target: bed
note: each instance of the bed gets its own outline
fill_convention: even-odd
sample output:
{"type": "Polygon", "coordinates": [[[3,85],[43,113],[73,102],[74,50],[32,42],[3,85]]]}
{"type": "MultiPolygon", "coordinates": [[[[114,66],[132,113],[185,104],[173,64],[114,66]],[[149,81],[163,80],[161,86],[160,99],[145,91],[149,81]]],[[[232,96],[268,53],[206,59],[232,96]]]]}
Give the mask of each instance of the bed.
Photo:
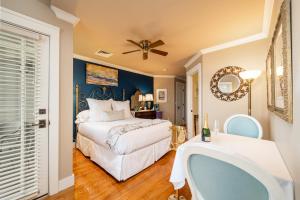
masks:
{"type": "MultiPolygon", "coordinates": [[[[77,120],[77,133],[76,146],[82,153],[100,166],[110,174],[118,181],[124,181],[129,178],[140,172],[154,163],[158,160],[170,150],[171,134],[171,122],[164,120],[158,121],[131,117],[129,118],[111,121],[95,121],[77,120]],[[117,138],[112,130],[121,128],[119,127],[130,127],[131,129],[124,134],[117,134],[117,138]]],[[[84,113],[81,111],[88,111],[88,106],[87,99],[90,98],[101,100],[114,99],[118,100],[108,88],[100,87],[85,94],[80,94],[79,86],[76,84],[76,113],[84,113]]],[[[123,93],[123,101],[124,99],[124,91],[123,93]]]]}

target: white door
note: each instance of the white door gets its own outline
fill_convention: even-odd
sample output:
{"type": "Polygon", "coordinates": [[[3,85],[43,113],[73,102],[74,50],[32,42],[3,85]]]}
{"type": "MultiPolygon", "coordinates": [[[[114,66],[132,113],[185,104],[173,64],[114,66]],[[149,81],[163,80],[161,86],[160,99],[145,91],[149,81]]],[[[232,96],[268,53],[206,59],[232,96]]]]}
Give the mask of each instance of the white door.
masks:
{"type": "Polygon", "coordinates": [[[176,81],[175,88],[176,86],[176,102],[175,104],[176,108],[175,113],[176,111],[176,124],[179,125],[184,125],[185,123],[185,83],[176,81]]]}
{"type": "Polygon", "coordinates": [[[0,22],[0,200],[5,199],[9,200],[18,199],[27,199],[42,196],[48,193],[48,86],[49,56],[49,37],[44,35],[21,28],[4,22],[0,22]]]}

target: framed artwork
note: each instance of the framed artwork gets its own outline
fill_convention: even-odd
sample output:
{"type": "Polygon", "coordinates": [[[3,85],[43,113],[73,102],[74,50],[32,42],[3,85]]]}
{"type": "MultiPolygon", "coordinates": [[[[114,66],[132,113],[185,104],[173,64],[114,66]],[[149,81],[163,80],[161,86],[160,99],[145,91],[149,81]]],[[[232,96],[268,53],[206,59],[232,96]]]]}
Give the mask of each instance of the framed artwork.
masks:
{"type": "Polygon", "coordinates": [[[89,84],[99,85],[108,86],[118,86],[118,70],[110,68],[103,66],[91,64],[86,64],[86,83],[89,84]]]}
{"type": "Polygon", "coordinates": [[[269,110],[273,112],[280,117],[291,124],[293,120],[293,106],[292,75],[292,63],[291,40],[291,4],[290,0],[285,0],[282,4],[279,17],[278,18],[275,30],[273,35],[271,49],[268,55],[266,62],[266,66],[268,87],[267,89],[268,95],[268,104],[269,110]]]}
{"type": "Polygon", "coordinates": [[[167,89],[157,89],[156,92],[156,102],[159,103],[166,103],[167,101],[167,89]]]}

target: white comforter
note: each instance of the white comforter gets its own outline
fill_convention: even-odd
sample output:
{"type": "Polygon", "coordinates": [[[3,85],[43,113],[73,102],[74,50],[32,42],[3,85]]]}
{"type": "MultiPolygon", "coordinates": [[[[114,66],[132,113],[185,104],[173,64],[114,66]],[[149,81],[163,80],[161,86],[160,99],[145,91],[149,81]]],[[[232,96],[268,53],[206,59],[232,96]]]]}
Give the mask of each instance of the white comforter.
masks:
{"type": "MultiPolygon", "coordinates": [[[[122,155],[131,153],[132,152],[171,136],[171,129],[170,131],[171,122],[168,121],[152,126],[131,131],[119,137],[114,149],[113,148],[114,152],[122,155]]],[[[108,132],[112,127],[127,124],[133,124],[141,122],[148,119],[132,118],[132,119],[121,120],[110,122],[87,122],[79,124],[79,133],[84,136],[92,140],[96,143],[103,146],[108,148],[110,147],[106,144],[108,132]]]]}

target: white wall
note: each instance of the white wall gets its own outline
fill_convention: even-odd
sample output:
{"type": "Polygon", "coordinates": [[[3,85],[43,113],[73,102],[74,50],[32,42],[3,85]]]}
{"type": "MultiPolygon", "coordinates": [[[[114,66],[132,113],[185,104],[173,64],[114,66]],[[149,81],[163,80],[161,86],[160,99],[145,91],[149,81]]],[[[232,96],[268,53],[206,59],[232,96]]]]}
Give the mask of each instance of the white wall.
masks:
{"type": "Polygon", "coordinates": [[[268,49],[269,41],[268,39],[226,49],[211,53],[202,56],[202,69],[203,77],[202,75],[203,105],[203,112],[209,114],[209,125],[212,129],[214,120],[220,120],[221,130],[223,130],[223,125],[226,119],[232,115],[237,114],[248,114],[248,95],[237,101],[227,102],[217,99],[212,93],[210,89],[210,81],[214,74],[221,68],[229,66],[238,66],[248,70],[255,69],[259,69],[263,72],[260,77],[253,82],[252,89],[252,116],[256,118],[263,126],[264,136],[265,140],[269,138],[269,119],[267,107],[266,92],[265,60],[267,55],[268,49]]]}
{"type": "Polygon", "coordinates": [[[163,119],[165,119],[169,120],[173,123],[175,123],[175,78],[168,78],[154,77],[154,103],[156,103],[156,90],[159,89],[167,89],[167,102],[165,103],[159,103],[160,112],[161,110],[163,113],[163,119]]]}
{"type": "Polygon", "coordinates": [[[299,23],[300,15],[300,0],[292,0],[292,34],[293,52],[292,50],[293,58],[293,111],[294,115],[293,116],[294,120],[293,124],[289,124],[282,120],[278,117],[273,114],[271,114],[270,124],[271,134],[272,139],[274,139],[283,157],[294,180],[295,188],[296,200],[300,200],[300,21],[299,23]]]}

